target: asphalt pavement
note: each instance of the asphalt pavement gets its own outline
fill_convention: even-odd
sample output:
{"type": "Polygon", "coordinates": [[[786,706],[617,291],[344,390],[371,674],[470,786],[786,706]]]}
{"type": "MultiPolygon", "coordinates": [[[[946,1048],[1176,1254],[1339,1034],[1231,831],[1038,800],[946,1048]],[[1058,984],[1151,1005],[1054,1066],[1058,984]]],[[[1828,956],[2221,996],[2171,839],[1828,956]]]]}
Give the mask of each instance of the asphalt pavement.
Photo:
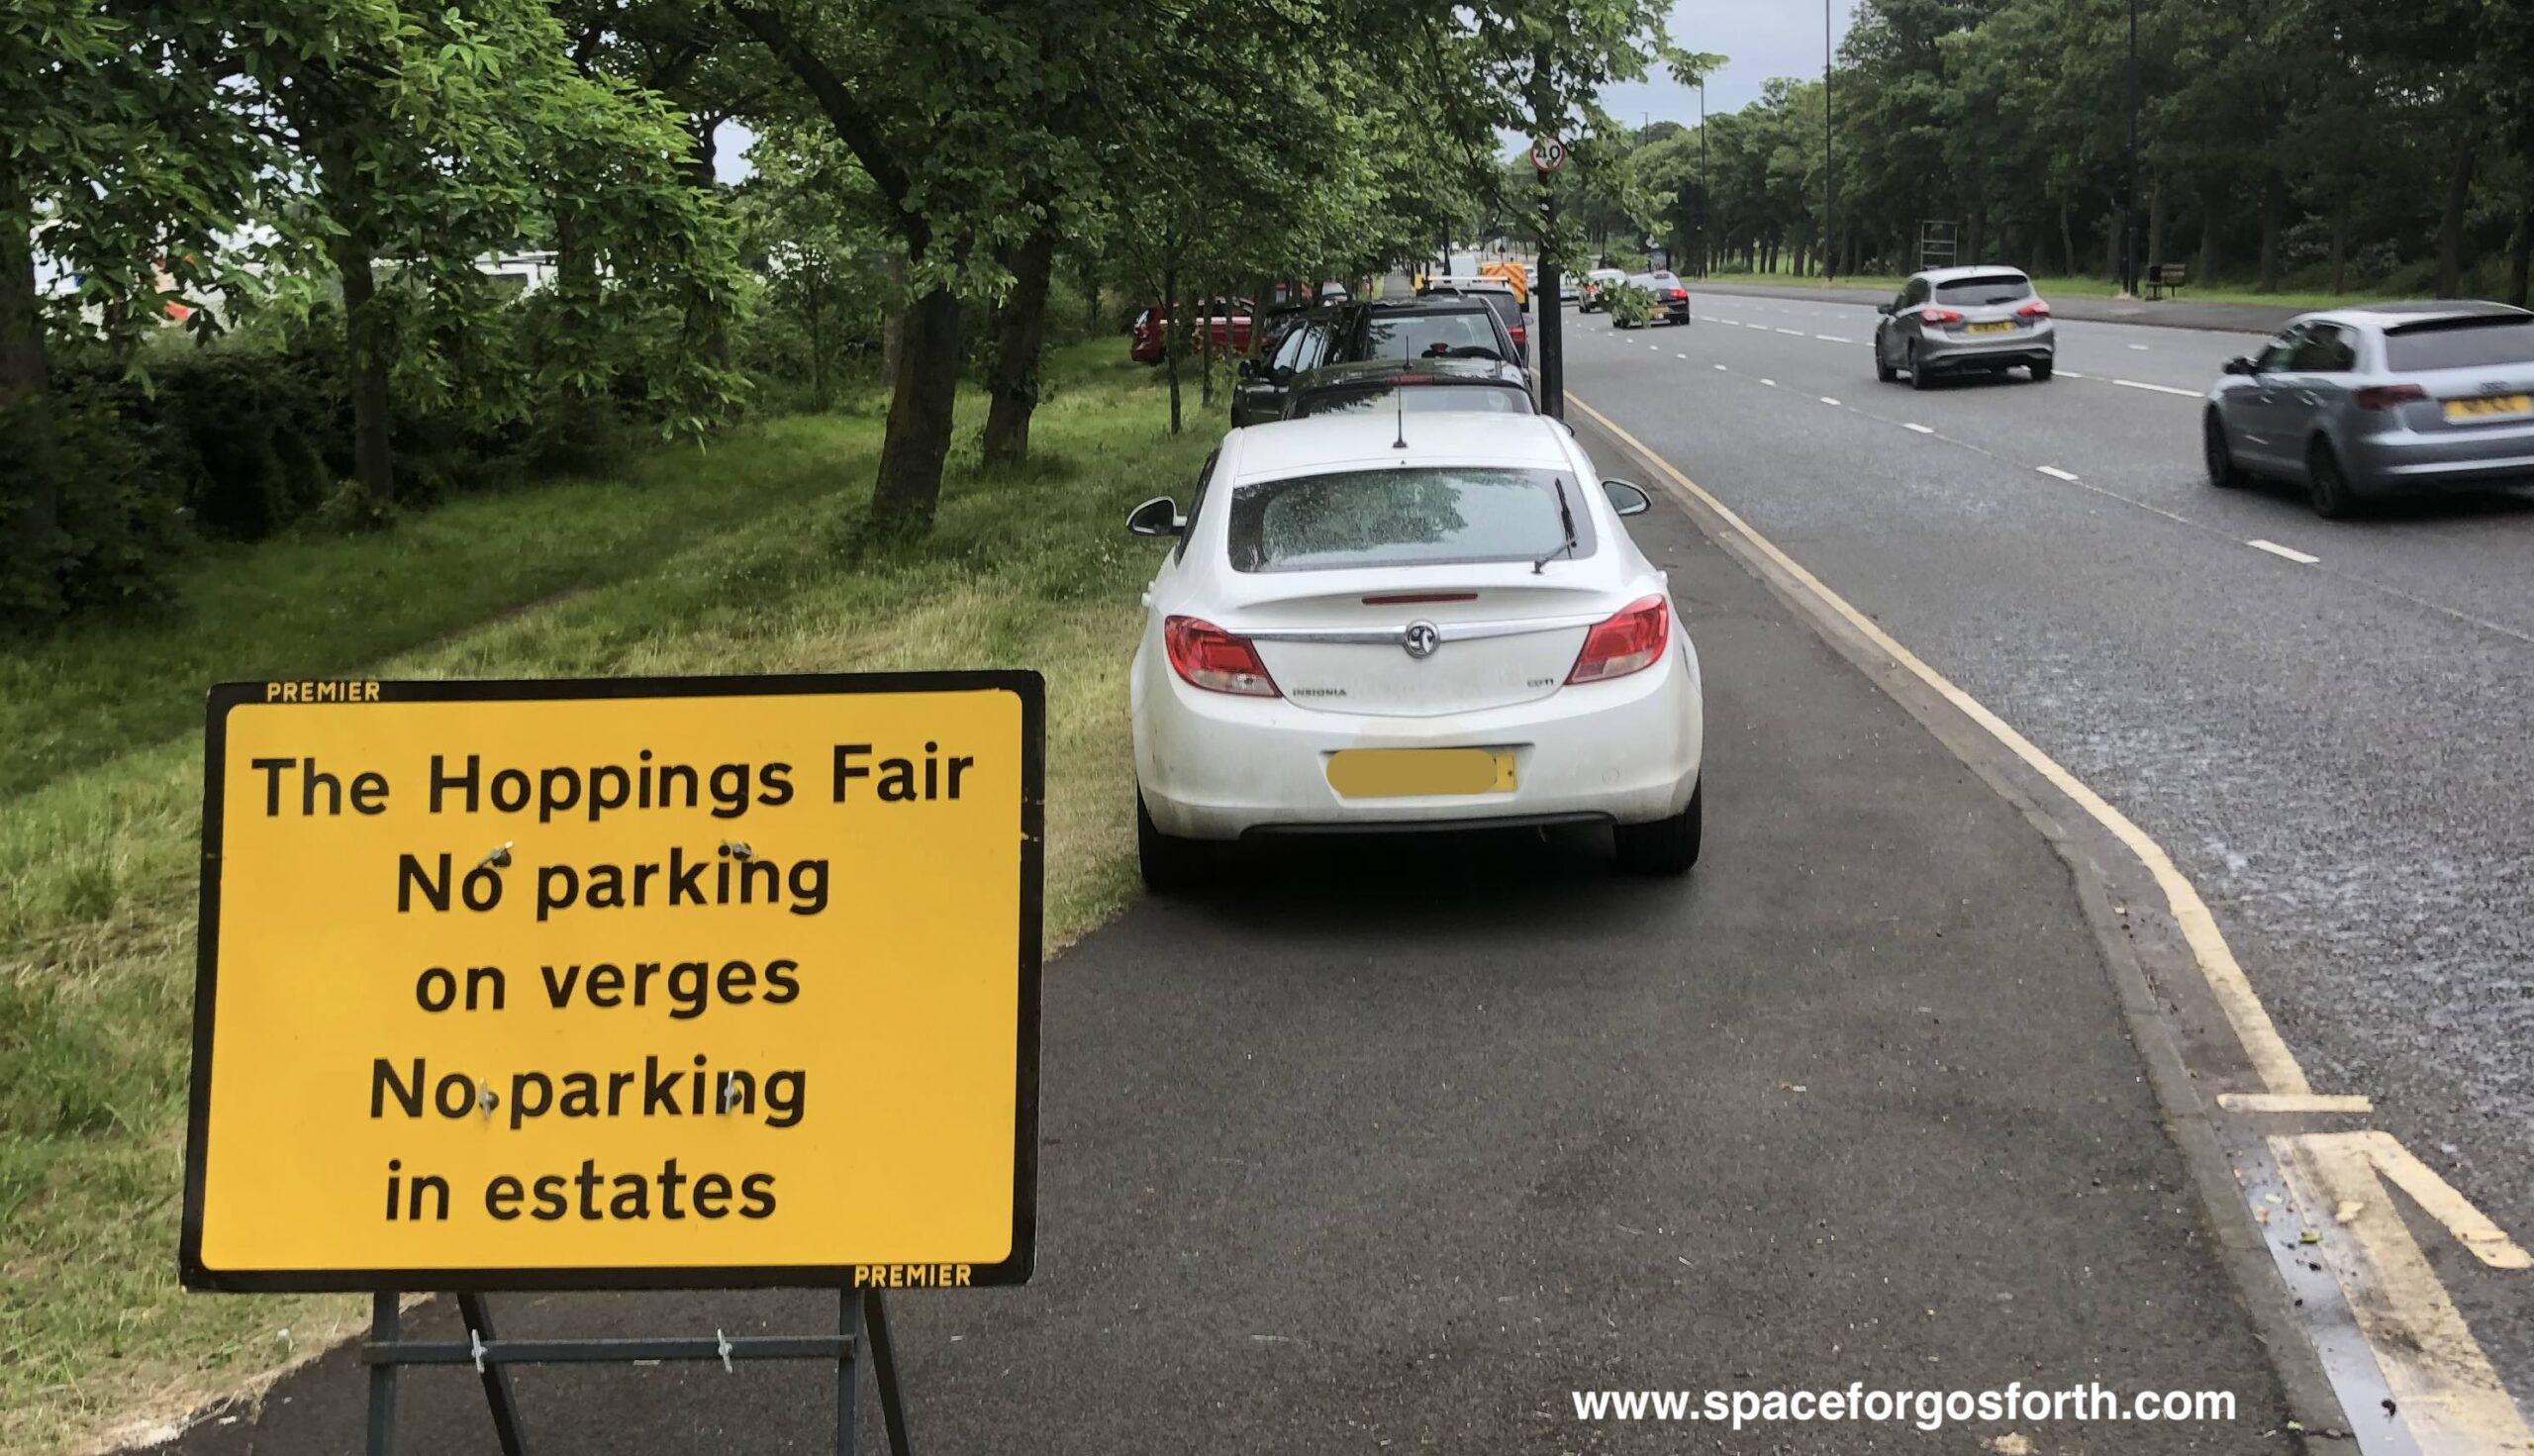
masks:
{"type": "MultiPolygon", "coordinates": [[[[2186,293],[2153,300],[2054,296],[2050,300],[2055,316],[2067,320],[2235,333],[2274,333],[2304,310],[2286,306],[2198,301],[2190,297],[2186,293]]],[[[1701,296],[1749,297],[1871,308],[1890,297],[1881,290],[1838,285],[1749,284],[1692,280],[1692,285],[1701,296]]]]}
{"type": "MultiPolygon", "coordinates": [[[[1337,842],[1249,855],[1211,892],[1143,903],[1051,961],[1045,978],[1038,1265],[1026,1289],[900,1293],[891,1304],[918,1446],[933,1452],[2262,1452],[2299,1449],[2286,1422],[2333,1416],[2254,1333],[2262,1285],[2224,1252],[2187,1154],[2167,1131],[2108,958],[2067,865],[2039,827],[1668,502],[1630,527],[1671,579],[1706,667],[1707,728],[1706,858],[1686,881],[1620,876],[1602,832],[1337,842]],[[1908,1422],[1728,1425],[1576,1418],[1577,1390],[1998,1390],[2006,1387],[2231,1392],[2233,1419],[2169,1425],[2018,1419],[1923,1432],[1908,1422]]],[[[1850,513],[1885,517],[1898,550],[1869,587],[1900,583],[1937,526],[1962,526],[1955,486],[1875,463],[1886,447],[1838,411],[1672,357],[1723,328],[1579,343],[1574,384],[1737,480],[1768,454],[1739,436],[1773,420],[1784,469],[1771,506],[1808,546],[1848,539],[1850,513]],[[1860,509],[1870,494],[1928,503],[1915,513],[1860,509]],[[1835,449],[1858,474],[1821,472],[1814,451],[1835,449]]],[[[826,1450],[830,1377],[809,1367],[554,1367],[522,1372],[519,1398],[537,1453],[826,1450]]],[[[832,1328],[832,1294],[496,1295],[504,1335],[757,1332],[832,1328]]],[[[358,1450],[364,1383],[353,1351],[341,1348],[282,1381],[258,1407],[223,1411],[157,1450],[203,1456],[358,1450]]],[[[406,1377],[399,1434],[407,1451],[492,1450],[474,1373],[462,1366],[406,1377]]],[[[455,1333],[444,1300],[414,1316],[423,1333],[455,1333]]],[[[2089,501],[2097,530],[2126,509],[2089,501]]],[[[2016,636],[1993,616],[1968,636],[2016,636]]]]}
{"type": "MultiPolygon", "coordinates": [[[[2381,1124],[2521,1241],[2534,1217],[2534,497],[2499,492],[2391,509],[2348,523],[2320,522],[2285,487],[2223,493],[2206,485],[2198,461],[2199,391],[2258,337],[2062,320],[2058,378],[1951,381],[1924,393],[1874,379],[1869,305],[1700,290],[1694,327],[1625,333],[1568,314],[1568,388],[1659,452],[2144,827],[2196,885],[2316,1090],[2374,1098],[2381,1124]]],[[[2482,1268],[2442,1235],[2422,1240],[2473,1330],[2524,1406],[2534,1405],[2534,1280],[2482,1268]]]]}

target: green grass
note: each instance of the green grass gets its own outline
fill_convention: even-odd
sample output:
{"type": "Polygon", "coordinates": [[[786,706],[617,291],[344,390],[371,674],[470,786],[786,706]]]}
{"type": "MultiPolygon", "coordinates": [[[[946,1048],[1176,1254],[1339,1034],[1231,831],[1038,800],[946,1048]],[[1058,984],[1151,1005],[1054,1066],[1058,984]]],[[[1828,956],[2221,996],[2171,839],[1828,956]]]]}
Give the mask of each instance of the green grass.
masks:
{"type": "MultiPolygon", "coordinates": [[[[2293,309],[2321,309],[2374,299],[2418,296],[2414,293],[2353,290],[2339,294],[2311,291],[2263,292],[2240,286],[2201,287],[2190,284],[2177,298],[2183,302],[2255,304],[2293,309]]],[[[1843,275],[1832,285],[1824,285],[1817,276],[1779,273],[1717,272],[1710,275],[1710,281],[1732,284],[1779,285],[1809,287],[1833,286],[1880,298],[1897,294],[1905,279],[1897,275],[1843,275]]],[[[2109,299],[2117,295],[2116,287],[2104,277],[2035,277],[2035,288],[2044,296],[2078,297],[2109,299]]]]}
{"type": "Polygon", "coordinates": [[[1104,338],[1055,355],[1028,469],[992,477],[974,468],[979,400],[967,400],[936,531],[921,544],[865,556],[843,545],[872,476],[880,426],[870,414],[777,420],[742,439],[645,459],[623,480],[582,482],[449,506],[379,539],[283,542],[205,557],[180,618],[83,633],[79,641],[2,659],[12,733],[42,729],[37,763],[17,762],[0,810],[0,1452],[56,1450],[241,1385],[349,1328],[357,1308],[348,1299],[187,1296],[173,1283],[191,990],[200,773],[196,723],[202,687],[213,679],[335,672],[402,677],[578,675],[1037,666],[1049,681],[1047,937],[1059,945],[1128,903],[1134,893],[1124,675],[1155,551],[1119,526],[1134,501],[1184,491],[1212,438],[1206,424],[1172,438],[1154,376],[1104,338]]]}

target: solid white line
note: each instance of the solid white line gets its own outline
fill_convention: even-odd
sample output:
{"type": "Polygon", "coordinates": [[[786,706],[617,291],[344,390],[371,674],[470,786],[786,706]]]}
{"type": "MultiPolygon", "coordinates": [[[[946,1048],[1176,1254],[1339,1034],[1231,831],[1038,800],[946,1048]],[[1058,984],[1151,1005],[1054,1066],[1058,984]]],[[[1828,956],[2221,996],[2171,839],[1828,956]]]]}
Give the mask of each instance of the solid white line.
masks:
{"type": "Polygon", "coordinates": [[[1851,339],[1834,336],[1816,334],[1812,336],[1815,340],[1845,344],[1854,342],[1851,339]]]}
{"type": "Polygon", "coordinates": [[[2116,378],[2110,382],[2121,386],[2179,396],[2196,398],[2200,395],[2199,391],[2116,378]]]}
{"type": "Polygon", "coordinates": [[[1831,406],[1838,406],[1840,401],[1831,397],[1819,397],[1821,403],[1831,406]]]}
{"type": "Polygon", "coordinates": [[[2074,482],[2080,480],[2077,475],[2054,466],[2045,466],[2037,467],[2039,472],[2065,481],[2074,482]]]}
{"type": "Polygon", "coordinates": [[[2062,377],[2075,378],[2086,378],[2091,377],[2076,371],[2061,369],[2057,371],[2062,377]]]}
{"type": "Polygon", "coordinates": [[[1933,435],[1937,433],[1931,428],[1917,423],[1904,423],[1904,428],[1912,432],[1924,435],[1933,435]]]}
{"type": "Polygon", "coordinates": [[[2251,546],[2301,564],[2316,564],[2320,558],[2265,539],[2253,539],[2245,543],[2251,546]]]}

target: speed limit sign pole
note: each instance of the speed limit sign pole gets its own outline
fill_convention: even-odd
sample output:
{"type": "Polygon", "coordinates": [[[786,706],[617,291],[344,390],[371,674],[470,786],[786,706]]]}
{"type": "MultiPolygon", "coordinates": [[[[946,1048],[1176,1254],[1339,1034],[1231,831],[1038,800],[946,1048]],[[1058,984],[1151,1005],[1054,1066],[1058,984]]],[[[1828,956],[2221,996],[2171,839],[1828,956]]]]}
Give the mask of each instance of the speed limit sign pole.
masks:
{"type": "Polygon", "coordinates": [[[1554,254],[1557,214],[1553,175],[1566,160],[1567,146],[1552,136],[1536,139],[1529,153],[1538,179],[1540,198],[1538,265],[1529,296],[1537,304],[1532,331],[1537,340],[1539,405],[1543,413],[1562,420],[1565,415],[1561,322],[1562,285],[1559,266],[1554,254]]]}

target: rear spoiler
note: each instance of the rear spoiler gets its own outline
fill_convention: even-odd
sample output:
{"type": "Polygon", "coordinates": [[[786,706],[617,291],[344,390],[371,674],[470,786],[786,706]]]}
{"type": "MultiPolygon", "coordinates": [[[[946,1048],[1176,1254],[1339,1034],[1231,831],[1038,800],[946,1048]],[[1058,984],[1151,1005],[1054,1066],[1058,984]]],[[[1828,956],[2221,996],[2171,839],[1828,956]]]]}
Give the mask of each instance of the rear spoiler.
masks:
{"type": "Polygon", "coordinates": [[[2479,313],[2432,316],[2386,326],[2383,331],[2388,337],[2485,327],[2516,325],[2534,322],[2534,311],[2519,310],[2505,313],[2479,313]]]}

